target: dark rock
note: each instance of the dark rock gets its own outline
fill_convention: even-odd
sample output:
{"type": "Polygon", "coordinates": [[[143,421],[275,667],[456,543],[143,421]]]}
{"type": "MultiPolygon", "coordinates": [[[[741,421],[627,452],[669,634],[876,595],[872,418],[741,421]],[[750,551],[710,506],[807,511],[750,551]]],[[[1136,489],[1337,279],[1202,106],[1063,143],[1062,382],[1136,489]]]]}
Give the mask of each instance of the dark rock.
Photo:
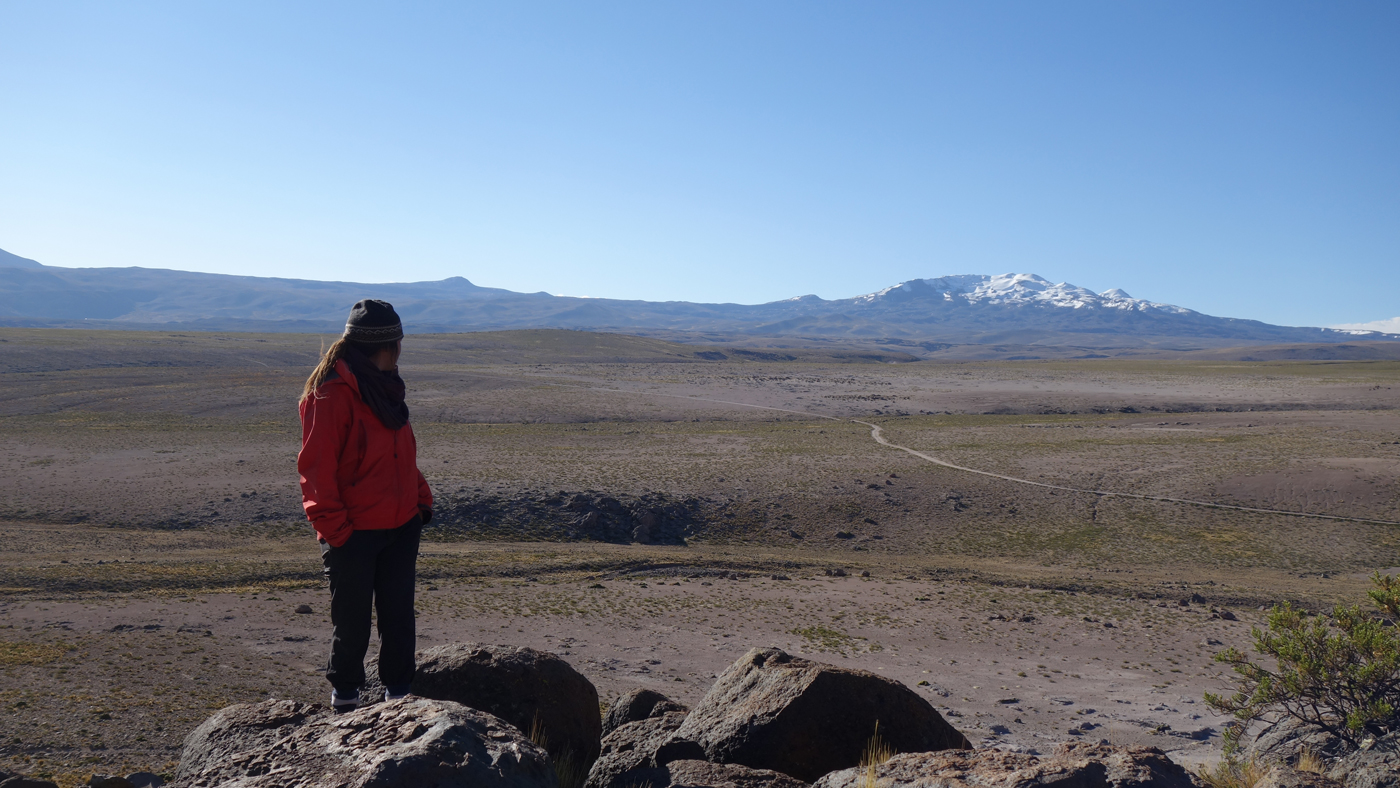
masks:
{"type": "Polygon", "coordinates": [[[685,760],[703,760],[707,757],[704,749],[696,742],[681,737],[673,736],[661,745],[656,751],[652,761],[658,765],[664,765],[674,761],[685,760]]]}
{"type": "Polygon", "coordinates": [[[9,775],[4,773],[0,773],[0,788],[58,788],[57,784],[51,781],[19,775],[9,775]]]}
{"type": "Polygon", "coordinates": [[[131,782],[120,776],[102,775],[94,774],[89,780],[87,784],[90,788],[136,788],[131,782]]]}
{"type": "Polygon", "coordinates": [[[425,786],[488,788],[557,788],[558,782],[548,755],[513,726],[488,713],[447,701],[413,698],[363,707],[353,712],[337,714],[322,706],[280,701],[226,707],[207,720],[186,738],[175,783],[182,788],[211,788],[235,784],[242,788],[280,788],[291,785],[390,788],[425,786]]]}
{"type": "Polygon", "coordinates": [[[900,683],[866,671],[840,668],[793,657],[778,649],[753,649],[730,666],[685,720],[673,738],[696,743],[703,748],[706,760],[778,771],[803,780],[813,780],[829,772],[857,765],[867,744],[881,720],[880,736],[897,752],[921,752],[972,747],[965,736],[949,725],[925,699],[900,683]]]}
{"type": "Polygon", "coordinates": [[[944,788],[1198,788],[1198,782],[1181,766],[1173,762],[1159,749],[1147,747],[1122,747],[1070,743],[1060,745],[1052,756],[1047,757],[993,750],[899,754],[864,775],[860,768],[850,768],[828,774],[815,782],[812,788],[853,788],[872,783],[884,788],[922,788],[935,785],[944,788]]]}
{"type": "Polygon", "coordinates": [[[1189,598],[1190,603],[1197,604],[1205,604],[1207,600],[1201,595],[1197,593],[1193,593],[1189,598]]]}
{"type": "Polygon", "coordinates": [[[536,726],[543,735],[543,746],[557,762],[569,759],[585,770],[598,755],[602,728],[597,691],[590,681],[558,656],[529,648],[500,645],[450,644],[420,652],[411,692],[422,697],[451,701],[495,715],[534,738],[536,726]]]}
{"type": "Polygon", "coordinates": [[[295,608],[295,612],[299,614],[310,614],[314,612],[312,607],[308,604],[300,604],[295,608]]]}
{"type": "Polygon", "coordinates": [[[633,541],[643,544],[651,544],[654,538],[654,531],[664,523],[664,516],[659,512],[644,508],[639,508],[633,511],[633,519],[636,524],[633,530],[633,541]]]}
{"type": "Polygon", "coordinates": [[[647,719],[671,712],[686,713],[688,708],[651,689],[636,689],[620,697],[612,704],[602,722],[602,735],[605,736],[622,725],[647,719]]]}
{"type": "Polygon", "coordinates": [[[524,492],[470,493],[443,489],[436,498],[432,528],[478,537],[538,538],[552,541],[584,539],[616,543],[683,544],[701,530],[725,529],[726,505],[695,497],[677,498],[661,493],[614,497],[591,492],[524,492]]]}
{"type": "Polygon", "coordinates": [[[639,781],[638,773],[658,766],[656,759],[657,751],[672,738],[687,716],[680,712],[666,712],[659,716],[622,724],[609,732],[602,740],[600,754],[592,765],[585,788],[626,788],[639,781]]]}

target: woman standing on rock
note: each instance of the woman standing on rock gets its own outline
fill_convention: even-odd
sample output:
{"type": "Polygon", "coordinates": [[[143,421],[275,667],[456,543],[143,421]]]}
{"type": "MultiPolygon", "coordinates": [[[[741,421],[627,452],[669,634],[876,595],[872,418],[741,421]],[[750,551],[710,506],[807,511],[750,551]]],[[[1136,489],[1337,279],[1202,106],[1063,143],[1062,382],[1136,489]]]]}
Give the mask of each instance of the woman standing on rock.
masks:
{"type": "Polygon", "coordinates": [[[431,520],[432,494],[416,463],[416,444],[405,402],[406,387],[397,370],[403,335],[401,322],[390,303],[364,299],[352,307],[343,336],[327,350],[305,385],[299,406],[303,435],[298,464],[304,507],[320,541],[325,574],[330,581],[333,636],[327,676],[333,687],[332,705],[341,712],[356,708],[365,678],[363,663],[370,637],[371,605],[377,610],[380,637],[379,674],[389,700],[406,696],[415,672],[415,574],[421,527],[431,520]]]}

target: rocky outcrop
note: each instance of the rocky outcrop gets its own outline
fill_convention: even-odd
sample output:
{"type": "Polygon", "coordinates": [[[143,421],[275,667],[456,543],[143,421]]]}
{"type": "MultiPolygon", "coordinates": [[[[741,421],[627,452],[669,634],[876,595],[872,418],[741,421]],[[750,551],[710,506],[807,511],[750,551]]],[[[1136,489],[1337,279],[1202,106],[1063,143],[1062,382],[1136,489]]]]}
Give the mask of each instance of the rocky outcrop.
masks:
{"type": "Polygon", "coordinates": [[[681,712],[665,712],[660,715],[622,724],[613,730],[602,740],[600,754],[589,773],[585,788],[625,788],[656,777],[649,771],[657,766],[656,753],[669,741],[685,720],[686,715],[681,712]]]}
{"type": "Polygon", "coordinates": [[[660,716],[667,713],[678,712],[683,713],[688,712],[687,707],[674,701],[659,693],[649,689],[636,689],[619,697],[610,707],[602,722],[602,732],[605,737],[614,730],[625,724],[660,716]]]}
{"type": "Polygon", "coordinates": [[[174,786],[181,788],[282,788],[293,785],[309,788],[406,788],[424,786],[475,788],[557,788],[558,782],[548,755],[517,729],[491,714],[444,700],[406,699],[367,706],[351,713],[335,714],[324,707],[281,700],[226,707],[207,720],[186,738],[174,786]]]}
{"type": "Polygon", "coordinates": [[[586,540],[618,543],[683,544],[703,527],[722,523],[722,505],[697,497],[676,498],[662,493],[648,493],[640,496],[610,495],[596,491],[539,493],[485,494],[446,489],[440,491],[435,502],[433,527],[458,532],[471,537],[503,537],[519,539],[525,536],[552,540],[586,540]]]}
{"type": "Polygon", "coordinates": [[[881,738],[897,752],[924,752],[972,747],[966,737],[947,723],[927,701],[902,684],[866,671],[840,668],[790,656],[777,648],[753,649],[727,669],[660,752],[672,751],[677,759],[691,757],[684,744],[697,745],[705,760],[773,770],[807,781],[857,764],[878,723],[881,738]]]}
{"type": "Polygon", "coordinates": [[[867,773],[856,767],[828,774],[817,781],[812,788],[859,788],[871,784],[886,788],[925,788],[936,785],[940,788],[1200,788],[1196,779],[1182,767],[1169,760],[1160,749],[1145,747],[1120,747],[1073,743],[1060,746],[1053,755],[1046,757],[992,750],[910,753],[897,755],[867,773]]]}
{"type": "Polygon", "coordinates": [[[584,770],[598,756],[601,733],[601,716],[597,691],[591,682],[558,656],[530,648],[498,645],[451,644],[419,652],[417,673],[410,692],[421,697],[452,701],[496,716],[542,742],[555,761],[570,760],[584,770]]]}

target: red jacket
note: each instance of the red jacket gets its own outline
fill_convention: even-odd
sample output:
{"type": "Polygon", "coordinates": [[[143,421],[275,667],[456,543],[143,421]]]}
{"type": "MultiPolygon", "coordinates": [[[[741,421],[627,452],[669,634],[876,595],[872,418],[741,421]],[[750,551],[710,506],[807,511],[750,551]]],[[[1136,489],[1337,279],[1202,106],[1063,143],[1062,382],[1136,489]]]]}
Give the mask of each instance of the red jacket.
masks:
{"type": "Polygon", "coordinates": [[[303,496],[303,506],[319,537],[334,547],[342,546],[353,530],[373,530],[395,528],[407,523],[422,507],[432,508],[432,494],[416,463],[416,441],[410,424],[393,431],[384,426],[360,397],[357,380],[343,360],[336,362],[337,377],[326,381],[299,407],[303,433],[302,446],[297,462],[303,496]]]}

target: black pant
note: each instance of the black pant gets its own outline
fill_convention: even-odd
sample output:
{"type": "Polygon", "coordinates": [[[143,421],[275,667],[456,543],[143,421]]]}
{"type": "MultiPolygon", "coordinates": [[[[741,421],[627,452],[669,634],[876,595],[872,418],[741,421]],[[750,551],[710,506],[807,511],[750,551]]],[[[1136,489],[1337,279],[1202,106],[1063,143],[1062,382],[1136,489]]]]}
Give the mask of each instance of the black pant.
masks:
{"type": "Polygon", "coordinates": [[[369,645],[372,603],[377,613],[377,623],[380,636],[379,677],[385,688],[396,694],[406,692],[414,676],[416,637],[414,602],[416,566],[422,523],[421,516],[415,515],[408,523],[395,529],[354,531],[340,548],[322,544],[324,571],[330,582],[333,635],[327,678],[340,694],[348,694],[359,689],[365,681],[364,660],[369,645]]]}

